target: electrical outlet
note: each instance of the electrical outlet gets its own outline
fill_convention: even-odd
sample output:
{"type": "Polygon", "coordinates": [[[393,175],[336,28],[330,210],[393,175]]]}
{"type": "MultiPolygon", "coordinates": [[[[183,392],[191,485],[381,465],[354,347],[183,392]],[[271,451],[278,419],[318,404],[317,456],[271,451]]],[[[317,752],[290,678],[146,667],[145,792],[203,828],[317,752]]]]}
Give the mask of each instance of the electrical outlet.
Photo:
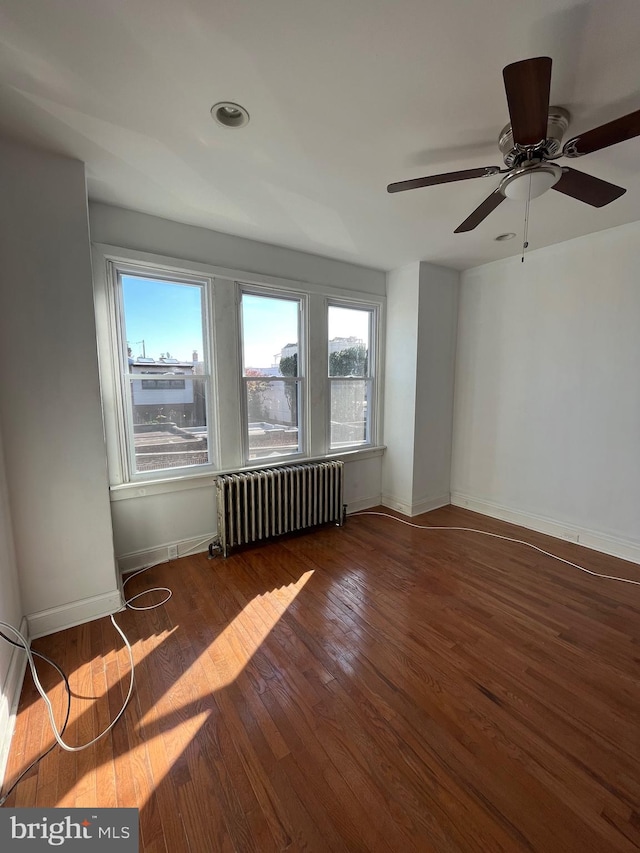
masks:
{"type": "Polygon", "coordinates": [[[169,545],[168,548],[168,557],[170,560],[173,559],[177,559],[178,557],[178,549],[177,545],[169,545]]]}

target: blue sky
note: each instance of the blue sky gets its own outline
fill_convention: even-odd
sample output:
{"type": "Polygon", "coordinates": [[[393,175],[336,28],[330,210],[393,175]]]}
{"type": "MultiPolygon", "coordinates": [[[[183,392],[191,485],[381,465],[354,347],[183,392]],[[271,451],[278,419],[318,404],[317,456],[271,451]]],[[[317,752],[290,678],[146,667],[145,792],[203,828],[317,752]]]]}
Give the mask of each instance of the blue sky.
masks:
{"type": "Polygon", "coordinates": [[[136,276],[122,275],[126,338],[134,358],[143,354],[142,342],[144,339],[146,356],[158,359],[162,353],[169,352],[171,356],[183,361],[191,361],[194,349],[202,358],[203,348],[201,313],[201,287],[160,281],[136,276]]]}
{"type": "MultiPolygon", "coordinates": [[[[191,361],[194,349],[203,358],[203,337],[201,315],[201,286],[180,284],[123,274],[122,279],[126,337],[134,358],[143,354],[142,340],[146,356],[158,359],[163,352],[182,361],[191,361]]],[[[273,364],[275,355],[288,343],[296,342],[298,335],[298,300],[265,297],[244,293],[243,299],[244,363],[246,367],[267,367],[273,364]]],[[[368,320],[366,312],[332,307],[329,320],[329,334],[330,338],[354,335],[366,340],[368,336],[368,320]]]]}
{"type": "Polygon", "coordinates": [[[243,318],[244,367],[268,367],[274,363],[274,357],[287,343],[298,343],[298,301],[264,297],[245,293],[242,298],[243,318]]]}
{"type": "MultiPolygon", "coordinates": [[[[293,300],[263,297],[250,294],[243,294],[244,367],[269,367],[285,344],[297,342],[297,321],[298,303],[293,300]]],[[[331,306],[328,322],[329,338],[355,336],[368,343],[369,333],[369,312],[331,306]]]]}

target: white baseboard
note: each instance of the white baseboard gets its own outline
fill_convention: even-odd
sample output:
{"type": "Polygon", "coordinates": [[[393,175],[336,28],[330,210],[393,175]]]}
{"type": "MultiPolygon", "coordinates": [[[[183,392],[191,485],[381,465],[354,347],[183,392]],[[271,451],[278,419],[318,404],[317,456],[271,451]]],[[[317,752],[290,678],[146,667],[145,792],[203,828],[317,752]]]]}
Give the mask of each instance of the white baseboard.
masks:
{"type": "Polygon", "coordinates": [[[382,504],[387,507],[391,508],[407,516],[412,517],[450,504],[450,496],[448,492],[447,494],[434,497],[424,498],[417,502],[410,504],[391,495],[382,494],[382,504]]]}
{"type": "MultiPolygon", "coordinates": [[[[27,656],[21,649],[14,647],[0,696],[0,788],[4,787],[4,776],[6,769],[11,741],[15,725],[16,715],[27,663],[27,656]]],[[[29,640],[27,619],[23,618],[19,631],[29,640]]]]}
{"type": "Polygon", "coordinates": [[[353,513],[376,506],[381,505],[381,496],[379,493],[373,496],[350,500],[347,505],[347,514],[353,513]]]}
{"type": "Polygon", "coordinates": [[[510,522],[529,529],[579,544],[591,549],[616,557],[640,564],[640,543],[635,542],[568,523],[563,523],[547,517],[511,508],[489,501],[459,492],[452,492],[451,503],[456,506],[462,507],[491,517],[510,522]]]}
{"type": "Polygon", "coordinates": [[[439,496],[424,498],[412,504],[411,512],[411,516],[415,516],[427,512],[449,505],[451,501],[450,492],[439,496]]]}
{"type": "Polygon", "coordinates": [[[121,609],[122,601],[120,589],[27,615],[30,638],[34,639],[114,613],[121,609]]]}
{"type": "Polygon", "coordinates": [[[172,559],[207,551],[209,543],[215,539],[217,534],[215,532],[204,536],[191,538],[174,543],[167,543],[159,546],[122,555],[117,558],[117,562],[120,573],[125,574],[140,569],[167,562],[172,559]],[[169,557],[171,548],[176,548],[176,556],[169,557]]]}

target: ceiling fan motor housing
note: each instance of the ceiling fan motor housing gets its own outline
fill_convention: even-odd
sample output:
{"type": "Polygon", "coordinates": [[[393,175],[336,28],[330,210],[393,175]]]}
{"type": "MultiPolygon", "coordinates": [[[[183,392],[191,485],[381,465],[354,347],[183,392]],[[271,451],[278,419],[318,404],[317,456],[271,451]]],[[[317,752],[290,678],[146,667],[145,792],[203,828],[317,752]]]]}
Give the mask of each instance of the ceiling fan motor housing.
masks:
{"type": "Polygon", "coordinates": [[[511,123],[507,124],[500,133],[498,143],[505,164],[509,169],[525,161],[530,159],[532,151],[539,156],[539,160],[554,157],[561,151],[562,139],[569,125],[570,115],[568,111],[561,107],[549,107],[546,139],[526,151],[514,144],[511,123]]]}

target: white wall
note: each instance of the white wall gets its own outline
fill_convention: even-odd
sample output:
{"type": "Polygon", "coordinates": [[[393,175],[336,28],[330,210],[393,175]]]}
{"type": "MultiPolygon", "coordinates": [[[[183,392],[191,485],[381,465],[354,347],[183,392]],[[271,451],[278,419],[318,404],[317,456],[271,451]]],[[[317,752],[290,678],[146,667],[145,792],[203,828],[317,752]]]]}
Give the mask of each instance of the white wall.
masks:
{"type": "MultiPolygon", "coordinates": [[[[0,436],[0,591],[0,619],[19,629],[24,615],[21,601],[14,547],[4,462],[0,436]]],[[[4,686],[12,655],[12,647],[1,640],[0,645],[0,686],[4,686]]],[[[8,631],[4,631],[10,638],[15,639],[8,631]]],[[[2,716],[0,711],[0,721],[2,716]]]]}
{"type": "Polygon", "coordinates": [[[408,515],[415,515],[449,503],[454,367],[459,278],[459,272],[423,262],[418,262],[390,272],[387,277],[387,303],[385,413],[384,420],[386,451],[383,467],[383,503],[408,515]]]}
{"type": "Polygon", "coordinates": [[[457,318],[460,274],[455,270],[422,262],[420,266],[420,299],[418,317],[418,346],[416,389],[416,437],[414,467],[413,505],[415,513],[448,503],[450,498],[450,483],[457,318]]]}
{"type": "MultiPolygon", "coordinates": [[[[358,291],[364,295],[381,296],[385,295],[385,276],[383,272],[231,236],[103,204],[90,204],[91,238],[93,242],[228,269],[302,282],[308,285],[313,299],[320,299],[324,287],[358,291]]],[[[216,531],[216,509],[213,476],[203,481],[193,481],[175,485],[151,485],[113,491],[111,496],[115,549],[120,567],[129,569],[167,558],[169,545],[177,545],[179,555],[195,550],[203,550],[216,531]]],[[[379,503],[381,495],[381,453],[345,463],[345,497],[350,511],[379,503]]],[[[233,388],[218,388],[219,394],[226,404],[222,417],[238,417],[238,390],[235,382],[233,388]]],[[[326,402],[318,390],[325,385],[321,378],[310,376],[312,403],[324,407],[326,402]]],[[[242,464],[239,440],[237,448],[230,448],[222,463],[224,467],[242,464]]],[[[223,323],[217,342],[220,352],[235,353],[235,345],[227,346],[222,338],[225,328],[223,323]]],[[[222,289],[216,296],[216,312],[225,310],[224,299],[230,298],[222,289]]],[[[311,453],[317,453],[321,437],[311,434],[311,453]]],[[[324,342],[311,340],[311,347],[326,346],[324,342]]]]}
{"type": "Polygon", "coordinates": [[[385,295],[385,272],[229,235],[203,228],[184,224],[108,205],[91,203],[89,207],[92,241],[195,262],[298,281],[362,291],[366,293],[385,295]]]}
{"type": "Polygon", "coordinates": [[[0,147],[0,249],[3,277],[0,292],[0,425],[3,435],[16,556],[21,583],[22,601],[33,636],[113,610],[119,602],[112,543],[105,450],[99,390],[84,168],[80,162],[2,143],[0,147]]]}
{"type": "MultiPolygon", "coordinates": [[[[18,629],[22,629],[23,612],[20,593],[14,547],[1,436],[0,437],[0,619],[18,629]]],[[[12,720],[19,695],[26,656],[0,638],[0,787],[4,772],[14,720],[12,720]]],[[[15,640],[15,636],[9,631],[2,628],[3,633],[15,640]]]]}
{"type": "Polygon", "coordinates": [[[453,502],[584,543],[640,562],[640,342],[640,222],[529,253],[523,265],[518,257],[469,270],[462,275],[458,333],[452,480],[453,502]]]}
{"type": "Polygon", "coordinates": [[[384,400],[384,432],[386,448],[383,470],[383,502],[387,505],[409,514],[413,498],[413,451],[415,440],[415,404],[417,369],[419,284],[420,264],[417,262],[387,273],[387,315],[384,400]]]}

